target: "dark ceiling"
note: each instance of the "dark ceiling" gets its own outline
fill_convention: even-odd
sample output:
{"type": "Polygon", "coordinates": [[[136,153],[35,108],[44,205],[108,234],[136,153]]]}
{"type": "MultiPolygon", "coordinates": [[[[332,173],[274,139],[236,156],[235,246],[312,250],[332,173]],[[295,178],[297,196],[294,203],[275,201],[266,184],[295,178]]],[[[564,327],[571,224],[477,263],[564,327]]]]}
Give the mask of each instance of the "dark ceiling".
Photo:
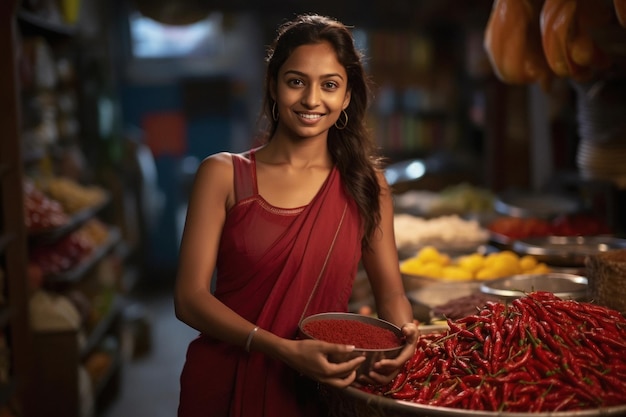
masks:
{"type": "Polygon", "coordinates": [[[445,22],[484,25],[491,8],[492,0],[328,0],[318,0],[314,2],[307,2],[300,0],[209,0],[126,0],[138,5],[144,14],[151,15],[159,14],[164,19],[185,20],[208,10],[220,10],[226,12],[240,12],[245,11],[274,16],[279,15],[287,18],[295,14],[313,12],[333,16],[348,24],[361,25],[369,27],[379,26],[405,28],[413,26],[426,25],[432,22],[445,22]]]}

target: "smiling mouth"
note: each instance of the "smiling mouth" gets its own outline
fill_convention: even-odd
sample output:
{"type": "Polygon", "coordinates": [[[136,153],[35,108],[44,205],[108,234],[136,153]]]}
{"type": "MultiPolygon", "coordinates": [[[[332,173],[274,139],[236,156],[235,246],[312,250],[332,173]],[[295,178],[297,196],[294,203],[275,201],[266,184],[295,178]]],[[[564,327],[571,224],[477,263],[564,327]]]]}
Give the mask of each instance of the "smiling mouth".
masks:
{"type": "Polygon", "coordinates": [[[312,121],[321,119],[323,115],[321,114],[300,113],[297,113],[299,117],[304,119],[312,121]]]}

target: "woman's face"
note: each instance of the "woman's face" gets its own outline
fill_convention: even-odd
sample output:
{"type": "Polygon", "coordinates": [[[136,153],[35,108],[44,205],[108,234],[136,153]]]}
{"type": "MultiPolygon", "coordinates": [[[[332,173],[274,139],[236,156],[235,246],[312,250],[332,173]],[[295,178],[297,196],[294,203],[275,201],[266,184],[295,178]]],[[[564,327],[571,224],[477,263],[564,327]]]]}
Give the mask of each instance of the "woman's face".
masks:
{"type": "Polygon", "coordinates": [[[327,135],[328,130],[338,119],[343,109],[348,106],[350,99],[350,94],[347,88],[348,81],[345,69],[338,61],[333,47],[326,42],[315,44],[303,45],[295,49],[279,70],[273,98],[276,102],[279,115],[278,130],[282,130],[301,138],[307,138],[327,135]]]}

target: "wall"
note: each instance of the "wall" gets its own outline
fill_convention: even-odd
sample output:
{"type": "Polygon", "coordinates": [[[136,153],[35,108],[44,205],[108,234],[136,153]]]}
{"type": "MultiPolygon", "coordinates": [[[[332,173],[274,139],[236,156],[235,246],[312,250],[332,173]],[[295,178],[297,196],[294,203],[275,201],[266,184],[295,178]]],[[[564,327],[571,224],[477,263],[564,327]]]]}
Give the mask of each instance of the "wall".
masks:
{"type": "Polygon", "coordinates": [[[147,260],[150,270],[165,274],[164,279],[169,279],[176,266],[178,250],[189,192],[197,164],[208,155],[221,151],[241,151],[248,148],[253,134],[257,103],[260,103],[259,92],[263,47],[258,41],[262,38],[256,35],[256,23],[255,18],[246,14],[221,16],[224,32],[220,40],[220,49],[213,56],[175,59],[138,59],[132,55],[129,45],[128,13],[133,13],[129,6],[118,17],[118,23],[122,29],[116,43],[123,51],[118,58],[119,81],[118,86],[122,119],[125,126],[139,129],[144,141],[152,151],[157,169],[159,187],[165,196],[165,205],[159,222],[147,240],[148,248],[147,260]]]}

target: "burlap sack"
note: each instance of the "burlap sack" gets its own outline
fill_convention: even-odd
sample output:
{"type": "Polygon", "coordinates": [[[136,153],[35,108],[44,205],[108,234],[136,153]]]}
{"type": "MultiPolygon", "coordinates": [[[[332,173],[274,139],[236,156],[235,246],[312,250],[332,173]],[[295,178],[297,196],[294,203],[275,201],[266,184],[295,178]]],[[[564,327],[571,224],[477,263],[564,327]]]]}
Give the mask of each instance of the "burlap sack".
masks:
{"type": "Polygon", "coordinates": [[[619,249],[605,252],[587,257],[585,262],[587,270],[587,275],[589,283],[589,295],[594,303],[605,306],[626,314],[626,249],[619,249]]]}

